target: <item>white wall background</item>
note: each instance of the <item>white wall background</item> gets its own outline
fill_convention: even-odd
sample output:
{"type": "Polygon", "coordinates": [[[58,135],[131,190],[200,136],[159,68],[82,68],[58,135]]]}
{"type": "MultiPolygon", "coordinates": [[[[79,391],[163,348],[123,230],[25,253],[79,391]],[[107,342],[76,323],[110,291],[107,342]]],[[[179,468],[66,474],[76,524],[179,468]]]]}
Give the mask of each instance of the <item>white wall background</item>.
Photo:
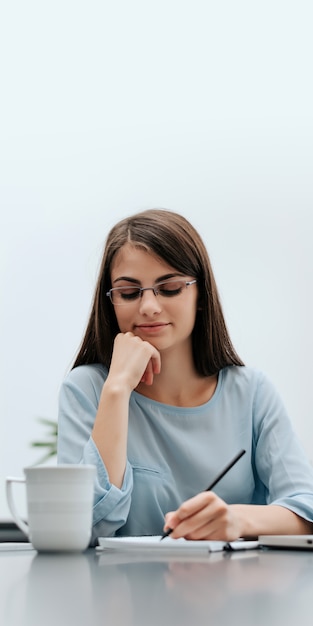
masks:
{"type": "Polygon", "coordinates": [[[8,518],[3,482],[7,474],[20,475],[24,466],[38,461],[39,453],[29,446],[32,440],[46,437],[37,417],[57,418],[57,391],[83,335],[104,240],[110,225],[130,212],[151,207],[164,207],[181,212],[199,228],[211,254],[231,335],[243,360],[266,371],[281,392],[308,455],[313,459],[312,390],[313,313],[312,292],[313,143],[312,30],[313,6],[311,0],[219,0],[110,0],[56,0],[52,2],[14,0],[2,4],[0,18],[1,75],[0,126],[1,277],[0,517],[8,518]]]}

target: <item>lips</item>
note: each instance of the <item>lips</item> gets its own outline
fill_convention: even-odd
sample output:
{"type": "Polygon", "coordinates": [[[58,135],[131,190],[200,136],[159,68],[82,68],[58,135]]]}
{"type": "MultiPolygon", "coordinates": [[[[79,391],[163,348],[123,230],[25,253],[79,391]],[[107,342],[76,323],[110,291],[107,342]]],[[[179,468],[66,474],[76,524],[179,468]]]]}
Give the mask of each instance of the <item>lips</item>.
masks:
{"type": "Polygon", "coordinates": [[[161,330],[166,327],[169,326],[169,323],[163,323],[159,322],[161,323],[154,323],[148,324],[148,323],[136,325],[136,329],[138,329],[140,331],[147,332],[151,332],[159,330],[161,330]]]}
{"type": "Polygon", "coordinates": [[[140,328],[150,328],[163,326],[167,326],[168,324],[169,323],[164,323],[160,322],[158,323],[152,323],[140,324],[135,327],[140,328]]]}

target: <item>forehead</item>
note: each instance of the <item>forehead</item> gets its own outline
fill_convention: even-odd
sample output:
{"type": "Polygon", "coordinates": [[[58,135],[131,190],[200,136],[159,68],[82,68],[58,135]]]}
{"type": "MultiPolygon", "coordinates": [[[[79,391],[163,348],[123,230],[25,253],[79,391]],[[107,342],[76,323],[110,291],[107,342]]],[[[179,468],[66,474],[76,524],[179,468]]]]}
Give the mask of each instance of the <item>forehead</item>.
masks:
{"type": "Polygon", "coordinates": [[[126,243],[119,250],[114,257],[111,267],[111,271],[112,279],[119,275],[124,276],[133,276],[135,277],[140,274],[151,273],[149,272],[155,273],[156,276],[171,272],[177,271],[164,260],[151,251],[141,247],[126,243]]]}

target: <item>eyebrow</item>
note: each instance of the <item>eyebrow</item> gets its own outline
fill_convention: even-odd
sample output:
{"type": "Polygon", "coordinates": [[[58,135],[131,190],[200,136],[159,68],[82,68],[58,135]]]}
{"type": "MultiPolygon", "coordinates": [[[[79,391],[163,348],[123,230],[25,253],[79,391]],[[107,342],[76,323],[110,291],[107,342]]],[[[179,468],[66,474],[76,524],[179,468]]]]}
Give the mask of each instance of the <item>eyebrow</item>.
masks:
{"type": "MultiPolygon", "coordinates": [[[[133,284],[140,285],[141,283],[142,282],[135,278],[124,276],[122,276],[117,278],[111,283],[114,284],[120,281],[125,281],[129,282],[133,284]]],[[[171,278],[174,278],[183,276],[183,274],[179,273],[171,273],[158,277],[160,278],[157,278],[154,284],[161,282],[162,282],[171,278]]]]}

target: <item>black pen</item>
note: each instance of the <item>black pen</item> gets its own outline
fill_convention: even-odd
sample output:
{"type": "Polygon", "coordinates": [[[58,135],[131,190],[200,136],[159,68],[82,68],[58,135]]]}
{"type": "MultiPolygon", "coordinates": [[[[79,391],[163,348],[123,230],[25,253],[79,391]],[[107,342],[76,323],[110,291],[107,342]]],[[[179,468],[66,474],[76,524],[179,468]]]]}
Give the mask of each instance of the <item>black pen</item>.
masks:
{"type": "MultiPolygon", "coordinates": [[[[205,491],[210,491],[226,474],[237,462],[245,453],[246,452],[245,450],[241,450],[228,464],[216,477],[213,481],[207,488],[205,491]]],[[[161,540],[170,535],[173,531],[173,529],[169,528],[163,534],[160,540],[161,540]]]]}

